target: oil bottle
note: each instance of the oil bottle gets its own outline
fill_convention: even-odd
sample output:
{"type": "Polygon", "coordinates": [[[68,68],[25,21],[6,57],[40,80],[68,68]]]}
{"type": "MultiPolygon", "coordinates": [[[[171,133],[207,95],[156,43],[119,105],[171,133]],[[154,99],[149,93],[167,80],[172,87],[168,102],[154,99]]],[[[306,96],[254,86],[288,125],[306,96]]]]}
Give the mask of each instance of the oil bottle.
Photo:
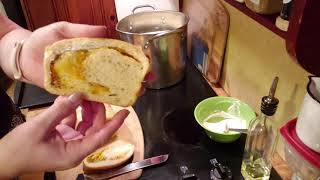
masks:
{"type": "Polygon", "coordinates": [[[278,77],[275,77],[269,92],[269,96],[264,96],[261,101],[261,112],[257,118],[250,122],[247,135],[246,142],[242,164],[241,171],[242,174],[245,179],[256,180],[267,180],[269,179],[272,166],[272,163],[271,163],[278,137],[278,130],[271,126],[272,118],[276,111],[279,100],[275,96],[276,89],[278,81],[278,77]]]}

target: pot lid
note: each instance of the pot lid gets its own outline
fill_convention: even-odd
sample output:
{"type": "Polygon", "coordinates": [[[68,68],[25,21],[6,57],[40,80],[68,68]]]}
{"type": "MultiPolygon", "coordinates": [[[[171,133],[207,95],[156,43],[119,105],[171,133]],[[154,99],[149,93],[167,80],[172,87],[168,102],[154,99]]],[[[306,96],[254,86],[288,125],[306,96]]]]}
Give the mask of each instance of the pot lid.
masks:
{"type": "Polygon", "coordinates": [[[296,130],[296,125],[297,119],[294,119],[290,121],[280,129],[280,132],[282,136],[298,153],[301,156],[311,164],[320,169],[320,154],[307,147],[299,138],[297,135],[296,130]]]}
{"type": "Polygon", "coordinates": [[[189,21],[189,17],[182,12],[165,10],[167,11],[151,11],[141,12],[129,15],[119,21],[116,25],[116,29],[117,31],[125,34],[144,35],[157,34],[162,32],[175,30],[178,29],[182,29],[186,27],[189,21]]]}

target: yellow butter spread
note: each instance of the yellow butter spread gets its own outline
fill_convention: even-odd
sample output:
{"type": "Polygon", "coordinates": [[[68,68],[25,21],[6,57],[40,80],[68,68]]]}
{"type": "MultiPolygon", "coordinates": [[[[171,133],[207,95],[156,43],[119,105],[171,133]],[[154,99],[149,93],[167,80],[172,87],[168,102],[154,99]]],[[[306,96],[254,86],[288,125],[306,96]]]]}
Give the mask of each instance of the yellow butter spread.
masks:
{"type": "Polygon", "coordinates": [[[87,161],[91,163],[100,161],[109,160],[117,160],[122,159],[128,154],[129,150],[119,149],[120,148],[116,149],[113,148],[108,147],[103,150],[96,152],[89,156],[88,155],[87,161]]]}
{"type": "MultiPolygon", "coordinates": [[[[56,58],[51,64],[50,69],[52,73],[51,75],[52,81],[52,85],[56,87],[63,88],[70,88],[76,90],[76,85],[71,85],[74,83],[81,83],[81,86],[85,85],[92,94],[100,94],[107,93],[109,92],[109,88],[98,84],[97,83],[89,82],[85,79],[84,73],[84,69],[85,67],[83,66],[84,62],[89,54],[89,50],[79,50],[77,51],[69,51],[65,52],[58,56],[56,58]]],[[[103,50],[103,48],[99,48],[98,50],[103,50]]]]}
{"type": "Polygon", "coordinates": [[[105,160],[105,158],[103,154],[103,151],[101,151],[96,153],[95,153],[91,155],[87,158],[88,162],[92,162],[91,163],[105,160]]]}

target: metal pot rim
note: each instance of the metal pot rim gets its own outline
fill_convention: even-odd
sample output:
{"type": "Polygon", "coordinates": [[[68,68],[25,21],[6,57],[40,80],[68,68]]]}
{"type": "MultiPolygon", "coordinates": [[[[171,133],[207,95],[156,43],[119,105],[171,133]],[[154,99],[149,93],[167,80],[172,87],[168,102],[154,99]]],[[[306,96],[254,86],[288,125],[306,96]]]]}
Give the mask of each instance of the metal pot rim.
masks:
{"type": "Polygon", "coordinates": [[[178,14],[184,17],[185,19],[185,21],[183,25],[179,27],[176,27],[175,30],[177,29],[184,28],[186,27],[190,19],[189,16],[181,12],[177,11],[167,10],[163,10],[165,11],[151,11],[141,12],[129,15],[119,21],[116,25],[116,31],[118,31],[118,32],[130,35],[153,35],[157,33],[146,32],[142,33],[132,32],[124,31],[119,29],[119,24],[126,19],[127,19],[136,15],[149,14],[154,14],[167,13],[178,14]]]}

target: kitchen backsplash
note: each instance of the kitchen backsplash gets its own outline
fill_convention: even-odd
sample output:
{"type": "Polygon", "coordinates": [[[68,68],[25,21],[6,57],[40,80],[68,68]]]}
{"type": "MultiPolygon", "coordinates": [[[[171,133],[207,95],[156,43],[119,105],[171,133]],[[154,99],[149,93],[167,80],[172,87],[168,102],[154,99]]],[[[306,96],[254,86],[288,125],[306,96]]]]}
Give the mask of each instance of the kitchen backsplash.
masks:
{"type": "MultiPolygon", "coordinates": [[[[228,4],[224,3],[230,15],[230,25],[222,75],[220,82],[221,86],[225,89],[230,96],[236,97],[248,103],[254,108],[256,112],[259,112],[261,97],[267,93],[272,80],[275,76],[279,76],[279,82],[276,94],[280,101],[277,113],[276,112],[274,125],[278,127],[297,116],[300,110],[304,96],[306,92],[306,88],[309,73],[300,67],[287,53],[285,45],[285,40],[267,29],[228,4]]],[[[279,142],[278,151],[282,156],[282,143],[279,142]]]]}

